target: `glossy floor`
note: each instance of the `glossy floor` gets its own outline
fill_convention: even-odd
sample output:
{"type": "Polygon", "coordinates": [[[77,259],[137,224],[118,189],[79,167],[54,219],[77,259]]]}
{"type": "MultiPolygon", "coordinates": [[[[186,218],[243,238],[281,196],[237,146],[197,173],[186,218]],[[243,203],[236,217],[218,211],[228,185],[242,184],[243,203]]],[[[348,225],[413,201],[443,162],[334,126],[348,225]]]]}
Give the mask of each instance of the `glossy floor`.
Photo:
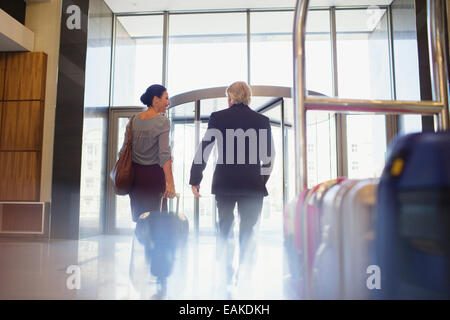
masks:
{"type": "Polygon", "coordinates": [[[101,236],[75,241],[60,241],[36,242],[1,240],[0,245],[0,299],[185,299],[288,299],[283,289],[283,250],[281,235],[277,234],[261,235],[257,236],[258,244],[251,268],[240,271],[233,285],[225,285],[224,278],[219,264],[216,260],[215,236],[201,236],[197,239],[190,238],[185,250],[181,250],[172,273],[168,279],[166,292],[161,292],[160,287],[155,278],[150,275],[149,268],[144,262],[143,248],[136,244],[131,236],[101,236]],[[78,273],[80,289],[76,289],[78,273]]]}

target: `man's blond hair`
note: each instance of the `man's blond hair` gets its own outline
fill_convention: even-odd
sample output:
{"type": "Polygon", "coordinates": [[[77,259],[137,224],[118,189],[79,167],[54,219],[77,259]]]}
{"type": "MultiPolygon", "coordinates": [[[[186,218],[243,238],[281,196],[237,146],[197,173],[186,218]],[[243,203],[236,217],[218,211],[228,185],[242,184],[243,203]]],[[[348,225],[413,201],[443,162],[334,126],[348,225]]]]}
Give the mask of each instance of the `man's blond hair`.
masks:
{"type": "Polygon", "coordinates": [[[228,97],[230,97],[232,105],[233,104],[237,104],[242,103],[246,105],[249,105],[251,101],[251,96],[252,94],[251,89],[246,82],[242,81],[238,81],[233,83],[227,88],[226,93],[228,97]]]}

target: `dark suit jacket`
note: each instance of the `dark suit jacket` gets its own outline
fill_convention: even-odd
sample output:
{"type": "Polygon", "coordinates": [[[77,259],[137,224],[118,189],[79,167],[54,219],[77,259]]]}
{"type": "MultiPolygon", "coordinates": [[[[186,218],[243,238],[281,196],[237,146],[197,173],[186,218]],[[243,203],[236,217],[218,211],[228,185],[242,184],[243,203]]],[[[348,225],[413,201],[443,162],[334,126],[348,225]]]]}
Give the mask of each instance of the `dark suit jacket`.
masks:
{"type": "Polygon", "coordinates": [[[191,168],[190,185],[200,185],[205,167],[214,142],[217,146],[218,158],[213,177],[211,194],[220,195],[268,195],[265,185],[272,169],[274,154],[273,142],[269,118],[254,111],[244,104],[235,104],[225,110],[212,113],[208,125],[208,129],[201,143],[198,148],[191,168]],[[247,134],[245,139],[243,133],[247,134]],[[234,149],[232,144],[234,141],[234,149]]]}

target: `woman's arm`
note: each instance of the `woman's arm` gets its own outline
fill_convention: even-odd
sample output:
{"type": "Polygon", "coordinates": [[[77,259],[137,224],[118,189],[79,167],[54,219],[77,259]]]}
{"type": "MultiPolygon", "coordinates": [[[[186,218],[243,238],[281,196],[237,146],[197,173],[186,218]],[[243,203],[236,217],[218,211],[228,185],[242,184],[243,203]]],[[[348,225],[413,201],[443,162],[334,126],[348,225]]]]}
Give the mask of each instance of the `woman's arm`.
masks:
{"type": "Polygon", "coordinates": [[[165,176],[166,184],[166,188],[164,196],[168,198],[173,198],[175,195],[175,188],[173,175],[172,168],[172,160],[171,153],[169,131],[170,133],[170,121],[167,119],[165,119],[162,132],[159,137],[159,155],[160,165],[163,169],[165,176]]]}

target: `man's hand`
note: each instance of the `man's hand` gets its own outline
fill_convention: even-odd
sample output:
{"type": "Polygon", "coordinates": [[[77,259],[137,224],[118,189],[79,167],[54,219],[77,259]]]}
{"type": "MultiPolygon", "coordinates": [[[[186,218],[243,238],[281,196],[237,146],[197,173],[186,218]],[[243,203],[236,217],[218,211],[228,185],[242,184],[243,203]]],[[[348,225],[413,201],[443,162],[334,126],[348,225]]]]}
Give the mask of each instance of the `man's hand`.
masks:
{"type": "Polygon", "coordinates": [[[201,197],[201,196],[199,192],[200,186],[192,186],[191,185],[192,191],[195,197],[201,197]]]}

